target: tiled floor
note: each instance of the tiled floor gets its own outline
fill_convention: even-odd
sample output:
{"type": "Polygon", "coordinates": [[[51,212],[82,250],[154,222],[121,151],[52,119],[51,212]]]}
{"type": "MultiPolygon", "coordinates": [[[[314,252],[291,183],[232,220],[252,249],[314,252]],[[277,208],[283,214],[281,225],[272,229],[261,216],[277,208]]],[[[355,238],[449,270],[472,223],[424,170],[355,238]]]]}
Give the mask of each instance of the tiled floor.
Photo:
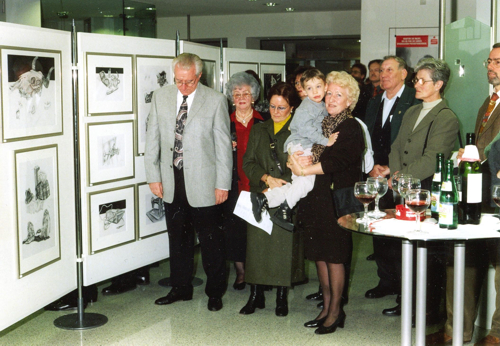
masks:
{"type": "MultiPolygon", "coordinates": [[[[104,314],[109,320],[104,326],[83,331],[72,331],[60,329],[54,326],[53,321],[69,312],[48,312],[41,310],[0,333],[0,345],[396,345],[400,345],[400,318],[382,316],[381,310],[395,305],[395,295],[373,300],[366,299],[363,294],[378,283],[375,262],[364,260],[372,251],[372,241],[370,237],[354,234],[354,251],[349,304],[345,308],[347,317],[344,329],[338,329],[335,333],[327,335],[315,335],[314,330],[303,327],[303,323],[316,317],[320,310],[316,308],[316,302],[306,301],[304,297],[318,289],[318,281],[313,263],[308,262],[309,283],[295,287],[289,294],[289,316],[280,318],[274,315],[276,290],[266,293],[266,308],[245,316],[238,313],[248,300],[249,288],[236,292],[232,287],[235,276],[232,266],[229,279],[230,285],[223,298],[224,308],[218,312],[211,312],[206,309],[207,300],[203,285],[195,288],[193,300],[165,306],[155,306],[154,300],[169,293],[167,289],[158,285],[156,281],[169,275],[168,262],[162,262],[160,266],[150,270],[152,284],[118,296],[99,296],[98,302],[87,308],[85,312],[104,314]]],[[[203,269],[199,260],[197,276],[204,279],[203,269]]],[[[99,290],[107,286],[109,281],[99,285],[99,290]]],[[[433,326],[428,332],[436,331],[439,326],[433,326]]],[[[484,330],[476,333],[484,335],[484,330]]]]}

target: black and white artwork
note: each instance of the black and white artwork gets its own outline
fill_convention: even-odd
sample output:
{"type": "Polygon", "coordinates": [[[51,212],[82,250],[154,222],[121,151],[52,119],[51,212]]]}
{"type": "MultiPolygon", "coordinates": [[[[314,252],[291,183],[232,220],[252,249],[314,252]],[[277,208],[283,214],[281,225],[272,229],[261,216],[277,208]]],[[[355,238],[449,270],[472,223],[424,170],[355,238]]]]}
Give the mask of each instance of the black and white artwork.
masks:
{"type": "Polygon", "coordinates": [[[285,71],[285,64],[274,64],[260,63],[260,73],[259,75],[263,84],[263,95],[267,95],[271,87],[275,84],[279,82],[284,81],[285,71]]]}
{"type": "Polygon", "coordinates": [[[87,111],[89,115],[102,115],[133,113],[133,102],[132,91],[133,87],[132,70],[132,56],[124,55],[102,55],[89,53],[87,56],[87,87],[88,91],[87,96],[87,111]]]}
{"type": "Polygon", "coordinates": [[[92,123],[88,124],[88,159],[89,163],[88,168],[88,182],[90,186],[107,182],[130,178],[134,176],[133,130],[133,120],[113,123],[92,123]]]}
{"type": "Polygon", "coordinates": [[[271,73],[268,73],[264,74],[264,95],[267,95],[270,89],[277,83],[282,81],[282,75],[280,74],[271,73]]]}
{"type": "Polygon", "coordinates": [[[57,145],[25,150],[15,151],[16,169],[16,183],[17,209],[20,277],[30,272],[60,258],[59,233],[59,214],[57,145]]]}
{"type": "Polygon", "coordinates": [[[173,77],[171,68],[171,64],[173,59],[160,57],[137,56],[136,60],[137,82],[137,136],[138,144],[137,148],[138,154],[143,154],[145,149],[147,123],[150,110],[152,97],[155,90],[173,83],[173,77]]]}
{"type": "Polygon", "coordinates": [[[162,199],[156,196],[151,192],[148,184],[138,185],[138,205],[139,237],[142,238],[166,231],[167,227],[166,228],[165,212],[162,199]]]}
{"type": "Polygon", "coordinates": [[[216,68],[216,62],[214,61],[206,60],[202,60],[203,64],[202,77],[201,75],[200,83],[211,88],[215,89],[216,83],[216,78],[215,74],[216,68]]]}
{"type": "Polygon", "coordinates": [[[97,192],[90,194],[89,198],[90,212],[90,229],[91,253],[102,250],[135,240],[135,214],[134,205],[135,191],[134,186],[127,186],[127,187],[97,192]]]}
{"type": "Polygon", "coordinates": [[[4,141],[28,139],[50,135],[62,134],[61,89],[61,51],[28,51],[8,49],[1,49],[2,71],[7,71],[2,77],[2,96],[3,104],[2,109],[3,137],[4,141]]]}

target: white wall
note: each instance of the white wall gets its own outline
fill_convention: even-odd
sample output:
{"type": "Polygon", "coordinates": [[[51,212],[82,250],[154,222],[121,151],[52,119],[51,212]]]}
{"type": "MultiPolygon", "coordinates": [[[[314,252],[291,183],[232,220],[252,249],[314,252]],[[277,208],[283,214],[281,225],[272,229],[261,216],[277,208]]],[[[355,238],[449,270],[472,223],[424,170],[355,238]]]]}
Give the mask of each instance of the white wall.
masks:
{"type": "Polygon", "coordinates": [[[5,0],[6,9],[5,18],[5,22],[41,27],[41,7],[40,0],[5,0]]]}
{"type": "MultiPolygon", "coordinates": [[[[247,37],[290,37],[313,36],[334,36],[361,35],[361,11],[342,11],[340,12],[316,12],[250,15],[202,16],[191,17],[191,39],[222,38],[228,38],[228,48],[247,48],[247,37]]],[[[187,18],[181,17],[173,18],[157,18],[157,37],[165,39],[175,39],[176,30],[179,30],[181,39],[187,39],[187,18]]]]}

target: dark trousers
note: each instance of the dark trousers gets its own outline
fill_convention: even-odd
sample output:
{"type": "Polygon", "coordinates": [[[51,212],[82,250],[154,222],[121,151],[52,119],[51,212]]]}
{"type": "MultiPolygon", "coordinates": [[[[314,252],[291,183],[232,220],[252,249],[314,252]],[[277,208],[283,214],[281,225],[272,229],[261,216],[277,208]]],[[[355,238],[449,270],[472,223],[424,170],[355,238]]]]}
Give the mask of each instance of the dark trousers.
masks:
{"type": "Polygon", "coordinates": [[[173,288],[192,289],[192,280],[194,268],[194,253],[195,229],[197,233],[201,250],[203,267],[207,276],[205,292],[207,296],[219,298],[223,295],[227,285],[224,240],[220,206],[213,206],[196,208],[189,205],[186,194],[183,170],[174,169],[175,173],[175,191],[172,203],[164,203],[166,214],[166,220],[169,237],[171,284],[173,288]]]}

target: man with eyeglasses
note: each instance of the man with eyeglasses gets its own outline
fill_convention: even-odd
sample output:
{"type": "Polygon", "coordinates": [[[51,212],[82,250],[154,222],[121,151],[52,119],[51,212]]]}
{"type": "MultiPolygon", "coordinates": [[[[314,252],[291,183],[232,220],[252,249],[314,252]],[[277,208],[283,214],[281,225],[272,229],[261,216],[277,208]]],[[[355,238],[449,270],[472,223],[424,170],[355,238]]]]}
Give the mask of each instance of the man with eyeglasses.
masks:
{"type": "MultiPolygon", "coordinates": [[[[397,136],[405,113],[408,108],[421,102],[415,98],[415,89],[405,86],[405,80],[407,76],[407,66],[404,59],[394,56],[385,56],[381,65],[380,73],[381,87],[386,91],[369,100],[365,116],[365,122],[370,132],[375,164],[368,176],[375,177],[389,177],[389,156],[391,147],[397,136]]],[[[371,299],[381,298],[387,295],[401,294],[401,240],[373,237],[374,255],[378,269],[377,273],[380,279],[378,285],[366,292],[365,297],[371,299]]],[[[387,193],[380,201],[381,208],[394,208],[393,193],[387,193]]],[[[389,316],[397,314],[391,309],[385,309],[383,313],[389,316]]]]}
{"type": "MultiPolygon", "coordinates": [[[[490,261],[495,269],[495,288],[500,287],[500,269],[497,265],[500,252],[500,244],[496,239],[486,241],[467,242],[465,258],[464,291],[464,319],[463,341],[468,343],[472,338],[477,309],[477,304],[482,283],[490,261]]],[[[478,111],[475,127],[476,144],[482,161],[486,159],[485,148],[493,141],[500,130],[500,108],[498,104],[500,100],[500,42],[493,45],[488,59],[483,63],[487,70],[488,81],[494,88],[492,95],[487,97],[478,111]]],[[[425,340],[427,345],[451,344],[453,332],[453,312],[452,308],[453,296],[453,267],[449,266],[447,270],[447,285],[446,289],[447,311],[447,319],[443,331],[428,335],[425,340]]],[[[491,329],[488,335],[474,345],[500,345],[500,296],[497,291],[496,300],[496,309],[493,315],[491,329]]],[[[490,188],[491,176],[488,161],[484,161],[482,169],[482,179],[483,195],[482,212],[493,212],[490,202],[490,188]]],[[[458,159],[463,155],[463,149],[459,149],[458,159]]]]}
{"type": "Polygon", "coordinates": [[[146,140],[145,160],[146,176],[152,193],[163,199],[166,213],[166,220],[169,237],[171,290],[167,296],[157,299],[154,304],[163,305],[192,299],[193,291],[192,280],[194,253],[194,228],[197,232],[201,248],[203,265],[207,278],[205,292],[209,298],[208,307],[209,311],[219,311],[222,307],[222,296],[227,286],[224,241],[220,204],[226,200],[231,186],[232,164],[232,146],[226,97],[199,83],[202,71],[202,60],[194,54],[184,53],[173,60],[175,85],[163,87],[153,93],[146,140]]]}

